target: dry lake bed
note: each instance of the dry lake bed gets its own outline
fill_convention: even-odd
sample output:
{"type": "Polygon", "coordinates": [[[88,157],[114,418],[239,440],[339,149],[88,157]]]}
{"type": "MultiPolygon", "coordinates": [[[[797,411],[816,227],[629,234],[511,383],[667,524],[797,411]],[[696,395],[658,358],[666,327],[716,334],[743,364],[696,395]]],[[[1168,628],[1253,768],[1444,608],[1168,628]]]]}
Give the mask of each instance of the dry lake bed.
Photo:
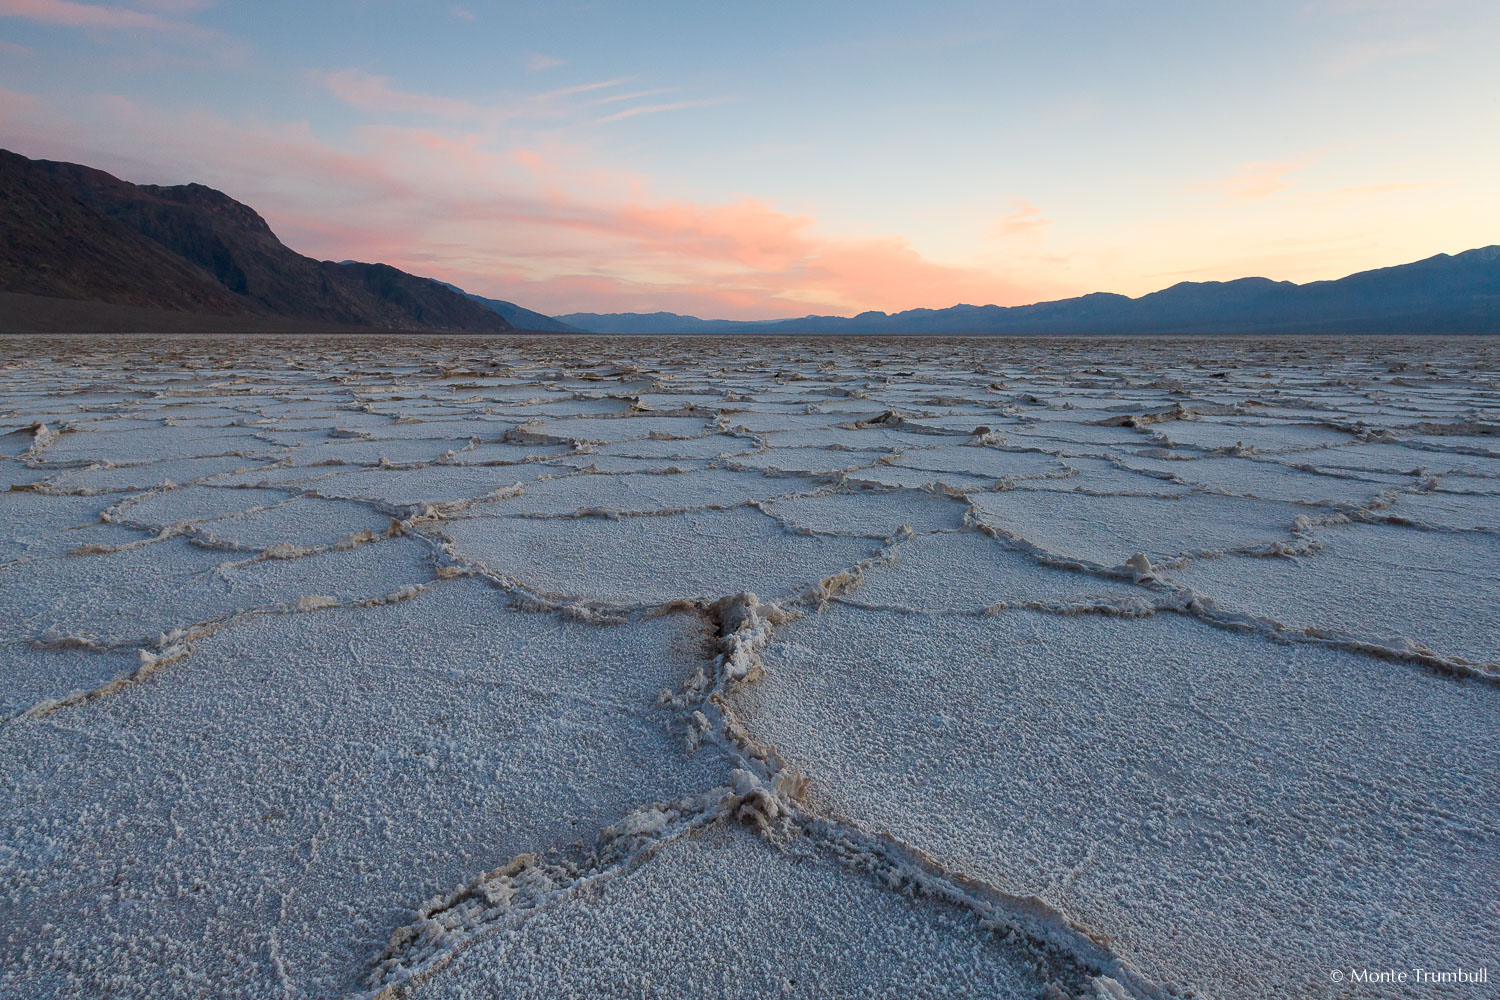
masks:
{"type": "Polygon", "coordinates": [[[205,339],[8,338],[0,346],[0,996],[227,997],[1337,997],[1492,997],[1495,985],[1361,982],[1358,973],[1500,969],[1500,340],[1471,339],[205,339]]]}

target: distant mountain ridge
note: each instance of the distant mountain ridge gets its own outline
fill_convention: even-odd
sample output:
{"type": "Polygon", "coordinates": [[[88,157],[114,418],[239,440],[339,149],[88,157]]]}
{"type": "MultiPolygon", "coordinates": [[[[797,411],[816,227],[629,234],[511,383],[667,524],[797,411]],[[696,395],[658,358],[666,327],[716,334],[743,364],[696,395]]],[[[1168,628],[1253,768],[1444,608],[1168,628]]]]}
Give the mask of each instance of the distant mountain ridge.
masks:
{"type": "Polygon", "coordinates": [[[587,332],[555,318],[520,306],[512,302],[485,297],[465,290],[451,283],[443,282],[444,286],[466,296],[470,299],[503,317],[517,330],[539,332],[580,333],[587,332]]]}
{"type": "Polygon", "coordinates": [[[0,331],[200,331],[215,332],[366,330],[501,333],[517,330],[560,333],[891,334],[1219,334],[1223,333],[1432,334],[1500,333],[1500,245],[1304,284],[1250,277],[1224,282],[1185,282],[1136,298],[1106,292],[1015,307],[958,305],[945,308],[759,321],[714,320],[668,313],[571,313],[552,317],[381,264],[313,260],[284,246],[255,210],[206,185],[136,185],[83,165],[31,159],[0,149],[0,331]]]}
{"type": "MultiPolygon", "coordinates": [[[[220,192],[199,184],[174,186],[136,185],[87,166],[28,158],[0,149],[0,292],[8,293],[6,308],[46,308],[50,299],[137,309],[134,321],[150,325],[182,313],[231,318],[248,330],[264,320],[294,321],[326,327],[500,333],[513,329],[503,316],[437,282],[380,263],[315,261],[282,245],[258,212],[220,192]]],[[[67,322],[88,329],[87,311],[67,322]]]]}
{"type": "Polygon", "coordinates": [[[766,321],[707,320],[670,313],[572,313],[555,317],[565,323],[600,333],[992,334],[999,335],[1061,334],[1388,333],[1453,334],[1500,333],[1500,244],[1451,255],[1441,254],[1413,263],[1361,272],[1340,279],[1303,284],[1259,278],[1183,283],[1136,298],[1110,293],[1094,293],[1073,298],[1013,307],[958,305],[942,309],[915,309],[893,314],[866,312],[853,317],[818,316],[766,321]]]}

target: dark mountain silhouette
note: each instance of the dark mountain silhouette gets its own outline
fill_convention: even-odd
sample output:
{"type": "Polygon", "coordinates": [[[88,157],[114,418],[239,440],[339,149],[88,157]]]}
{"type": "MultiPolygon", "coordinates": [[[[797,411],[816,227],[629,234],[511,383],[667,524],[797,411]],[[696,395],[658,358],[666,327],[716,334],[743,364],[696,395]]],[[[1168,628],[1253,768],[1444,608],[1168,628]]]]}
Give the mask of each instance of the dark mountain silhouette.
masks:
{"type": "MultiPolygon", "coordinates": [[[[126,313],[151,329],[165,320],[156,313],[188,313],[235,318],[247,330],[270,320],[292,320],[313,326],[497,333],[513,329],[501,315],[438,283],[383,264],[317,261],[286,248],[254,209],[199,183],[177,186],[136,185],[83,165],[29,159],[0,149],[0,291],[9,293],[0,309],[72,315],[76,328],[91,329],[87,309],[68,310],[37,298],[82,301],[146,310],[126,313]]],[[[99,311],[101,315],[121,315],[119,308],[99,311]]]]}
{"type": "Polygon", "coordinates": [[[958,305],[944,309],[917,309],[891,314],[870,311],[853,317],[816,316],[770,321],[707,320],[669,313],[564,314],[556,319],[600,333],[837,333],[860,334],[1210,334],[1233,333],[1423,334],[1500,333],[1500,246],[1491,246],[1454,255],[1441,254],[1413,263],[1357,273],[1341,279],[1303,284],[1254,277],[1222,282],[1185,282],[1136,298],[1106,292],[1016,307],[958,305]]]}
{"type": "Polygon", "coordinates": [[[0,289],[68,299],[94,299],[122,304],[231,315],[249,313],[249,305],[212,280],[211,275],[126,226],[99,215],[28,159],[0,151],[0,289]]]}
{"type": "Polygon", "coordinates": [[[489,298],[469,292],[449,283],[443,282],[446,287],[465,296],[505,318],[515,329],[534,332],[580,333],[587,332],[550,316],[528,309],[508,301],[489,298]]]}

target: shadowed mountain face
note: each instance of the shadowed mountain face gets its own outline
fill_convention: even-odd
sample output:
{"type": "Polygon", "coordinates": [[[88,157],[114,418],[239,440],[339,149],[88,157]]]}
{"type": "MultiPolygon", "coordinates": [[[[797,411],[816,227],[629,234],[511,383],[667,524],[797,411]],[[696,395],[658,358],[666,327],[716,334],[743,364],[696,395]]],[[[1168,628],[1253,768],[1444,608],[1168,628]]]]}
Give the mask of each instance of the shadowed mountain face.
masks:
{"type": "Polygon", "coordinates": [[[99,215],[28,159],[0,151],[0,289],[66,299],[95,299],[113,303],[229,315],[250,313],[251,306],[214,281],[210,274],[125,225],[99,215]]]}
{"type": "Polygon", "coordinates": [[[0,150],[0,291],[212,315],[274,318],[334,326],[469,332],[504,332],[513,328],[501,315],[438,283],[382,264],[318,262],[284,246],[254,209],[199,183],[168,187],[132,184],[86,166],[25,158],[0,150]]]}
{"type": "Polygon", "coordinates": [[[1500,245],[1450,255],[1442,254],[1414,263],[1358,273],[1338,280],[1298,284],[1251,277],[1227,282],[1186,282],[1137,298],[1105,293],[1015,307],[957,305],[946,309],[916,309],[894,314],[867,312],[854,317],[814,316],[785,320],[744,322],[702,319],[669,313],[566,314],[556,318],[572,325],[602,333],[711,333],[990,334],[1333,333],[1500,333],[1500,245]]]}

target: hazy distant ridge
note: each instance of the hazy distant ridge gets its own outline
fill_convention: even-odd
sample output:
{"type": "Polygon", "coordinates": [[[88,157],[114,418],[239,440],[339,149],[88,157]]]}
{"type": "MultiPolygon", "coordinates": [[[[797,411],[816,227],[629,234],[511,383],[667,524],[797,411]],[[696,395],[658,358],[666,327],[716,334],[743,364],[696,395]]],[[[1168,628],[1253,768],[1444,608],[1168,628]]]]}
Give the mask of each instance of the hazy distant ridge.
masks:
{"type": "Polygon", "coordinates": [[[580,333],[584,331],[560,320],[521,306],[509,301],[490,298],[466,291],[453,284],[442,282],[444,286],[466,296],[470,299],[503,317],[517,330],[543,332],[580,333]]]}
{"type": "Polygon", "coordinates": [[[1303,284],[1254,277],[1225,282],[1185,282],[1136,298],[1106,292],[1016,307],[957,305],[942,309],[915,309],[893,314],[866,312],[854,317],[815,316],[775,321],[708,320],[670,313],[572,313],[555,317],[571,325],[601,333],[687,333],[1014,334],[1239,333],[1500,333],[1500,244],[1452,255],[1442,254],[1412,263],[1357,273],[1341,279],[1303,284]]]}

